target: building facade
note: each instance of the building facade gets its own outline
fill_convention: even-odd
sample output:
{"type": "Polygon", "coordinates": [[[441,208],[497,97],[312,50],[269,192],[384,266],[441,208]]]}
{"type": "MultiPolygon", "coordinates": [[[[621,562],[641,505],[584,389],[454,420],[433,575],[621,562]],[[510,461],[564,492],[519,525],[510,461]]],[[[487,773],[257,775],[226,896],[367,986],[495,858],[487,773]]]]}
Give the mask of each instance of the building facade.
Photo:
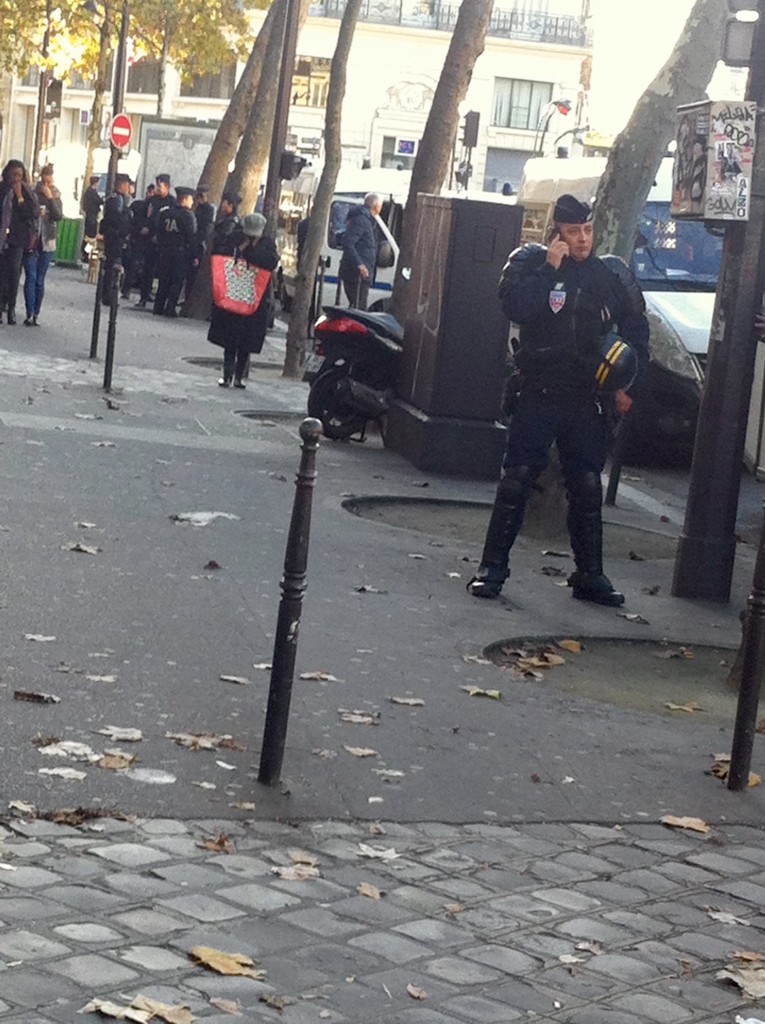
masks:
{"type": "MultiPolygon", "coordinates": [[[[535,152],[555,153],[557,144],[569,146],[578,138],[571,131],[583,124],[586,70],[591,50],[587,0],[508,0],[494,9],[484,51],[477,62],[463,109],[480,114],[476,143],[471,153],[464,152],[459,139],[455,141],[455,166],[471,192],[517,187],[525,160],[535,152]]],[[[346,165],[409,168],[414,160],[460,6],[458,2],[442,3],[431,0],[365,0],[351,51],[343,113],[343,154],[346,165]]],[[[332,56],[345,0],[316,0],[299,39],[289,123],[289,146],[311,161],[321,162],[324,114],[332,56]]],[[[185,81],[176,69],[169,68],[162,112],[157,111],[158,64],[142,59],[129,65],[125,104],[139,139],[142,119],[157,118],[214,125],[223,114],[241,68],[233,61],[219,73],[185,81]]],[[[63,84],[59,103],[45,123],[45,152],[74,153],[84,145],[93,96],[89,83],[74,76],[63,84]]],[[[31,162],[38,95],[37,72],[10,82],[3,119],[2,158],[21,157],[31,162]]],[[[144,166],[142,178],[167,168],[144,166]]],[[[255,12],[256,29],[264,15],[255,12]]]]}

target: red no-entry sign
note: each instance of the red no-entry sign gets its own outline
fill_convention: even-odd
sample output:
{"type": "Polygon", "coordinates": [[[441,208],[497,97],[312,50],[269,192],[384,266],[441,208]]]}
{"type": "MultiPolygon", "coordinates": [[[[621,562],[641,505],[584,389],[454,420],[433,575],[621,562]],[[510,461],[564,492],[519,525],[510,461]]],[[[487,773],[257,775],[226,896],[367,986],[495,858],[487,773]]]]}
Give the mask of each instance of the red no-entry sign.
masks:
{"type": "Polygon", "coordinates": [[[118,114],[113,118],[110,128],[110,140],[113,145],[120,149],[124,149],[129,146],[132,138],[132,124],[127,114],[118,114]]]}

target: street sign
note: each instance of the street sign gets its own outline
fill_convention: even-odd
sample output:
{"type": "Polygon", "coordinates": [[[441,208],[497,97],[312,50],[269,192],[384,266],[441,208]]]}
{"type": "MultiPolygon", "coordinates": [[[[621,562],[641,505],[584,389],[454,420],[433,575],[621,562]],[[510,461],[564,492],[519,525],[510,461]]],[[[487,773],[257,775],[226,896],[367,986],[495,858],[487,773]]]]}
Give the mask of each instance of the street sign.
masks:
{"type": "Polygon", "coordinates": [[[118,114],[112,120],[110,128],[110,141],[117,149],[124,149],[129,147],[132,137],[132,124],[127,114],[118,114]]]}

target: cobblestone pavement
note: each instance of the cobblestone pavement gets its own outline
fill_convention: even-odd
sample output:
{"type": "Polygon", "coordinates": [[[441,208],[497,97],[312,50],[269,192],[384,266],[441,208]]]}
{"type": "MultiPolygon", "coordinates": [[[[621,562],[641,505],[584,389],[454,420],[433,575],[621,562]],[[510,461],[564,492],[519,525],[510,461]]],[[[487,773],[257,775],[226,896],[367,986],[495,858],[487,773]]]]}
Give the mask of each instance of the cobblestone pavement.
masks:
{"type": "Polygon", "coordinates": [[[15,817],[2,826],[0,857],[0,1020],[5,1024],[48,1024],[89,1020],[77,1013],[93,997],[125,1005],[139,994],[172,1005],[187,1004],[195,1018],[216,1024],[237,1019],[215,1001],[233,1001],[246,1021],[450,1024],[540,1019],[575,1024],[726,1022],[758,1015],[733,986],[714,978],[736,950],[759,950],[765,922],[765,850],[759,830],[734,826],[702,837],[653,825],[466,825],[236,822],[98,819],[77,828],[15,817]],[[217,975],[191,962],[188,951],[199,944],[250,956],[266,974],[264,981],[217,975]],[[273,869],[290,865],[294,849],[315,856],[320,877],[301,881],[283,880],[273,869]],[[226,830],[234,850],[218,854],[199,845],[226,830]],[[361,882],[381,890],[380,899],[358,893],[361,882]]]}

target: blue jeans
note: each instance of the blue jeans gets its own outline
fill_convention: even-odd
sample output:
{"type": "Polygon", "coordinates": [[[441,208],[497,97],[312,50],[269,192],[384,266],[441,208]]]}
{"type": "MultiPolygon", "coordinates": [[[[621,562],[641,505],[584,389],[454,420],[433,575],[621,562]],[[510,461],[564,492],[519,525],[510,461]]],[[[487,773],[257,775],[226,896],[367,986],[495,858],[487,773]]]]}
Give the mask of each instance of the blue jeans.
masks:
{"type": "Polygon", "coordinates": [[[45,278],[49,267],[54,257],[54,252],[39,252],[27,253],[24,258],[24,269],[25,273],[24,290],[27,317],[39,315],[44,295],[45,285],[45,278]]]}

